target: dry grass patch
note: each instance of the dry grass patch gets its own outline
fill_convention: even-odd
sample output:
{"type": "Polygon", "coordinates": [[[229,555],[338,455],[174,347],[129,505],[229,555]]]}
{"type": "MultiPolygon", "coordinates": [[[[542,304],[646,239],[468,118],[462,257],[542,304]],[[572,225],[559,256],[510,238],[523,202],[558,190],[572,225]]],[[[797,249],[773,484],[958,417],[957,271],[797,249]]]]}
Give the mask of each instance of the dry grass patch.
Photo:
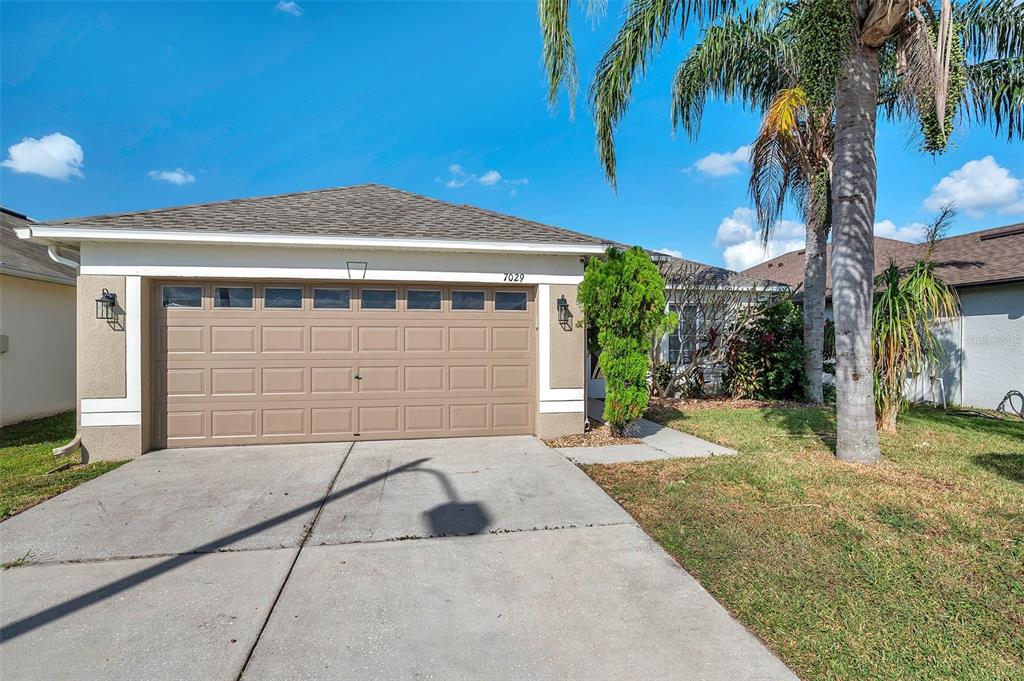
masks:
{"type": "Polygon", "coordinates": [[[1024,679],[1024,524],[1024,423],[944,415],[928,408],[909,411],[898,435],[883,439],[884,462],[873,466],[847,465],[833,459],[833,415],[824,409],[788,405],[756,408],[660,409],[651,416],[672,427],[738,449],[740,456],[589,467],[585,469],[729,609],[770,644],[803,678],[828,679],[1024,679]]]}

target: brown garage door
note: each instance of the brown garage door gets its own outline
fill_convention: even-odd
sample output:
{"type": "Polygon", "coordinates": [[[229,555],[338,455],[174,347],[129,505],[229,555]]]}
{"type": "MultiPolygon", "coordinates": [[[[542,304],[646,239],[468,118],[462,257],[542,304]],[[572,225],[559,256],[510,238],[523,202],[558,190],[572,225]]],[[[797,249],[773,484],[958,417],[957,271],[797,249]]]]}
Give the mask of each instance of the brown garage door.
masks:
{"type": "Polygon", "coordinates": [[[470,286],[264,282],[198,282],[160,281],[152,286],[154,433],[157,446],[169,447],[533,433],[535,408],[535,289],[470,286]]]}

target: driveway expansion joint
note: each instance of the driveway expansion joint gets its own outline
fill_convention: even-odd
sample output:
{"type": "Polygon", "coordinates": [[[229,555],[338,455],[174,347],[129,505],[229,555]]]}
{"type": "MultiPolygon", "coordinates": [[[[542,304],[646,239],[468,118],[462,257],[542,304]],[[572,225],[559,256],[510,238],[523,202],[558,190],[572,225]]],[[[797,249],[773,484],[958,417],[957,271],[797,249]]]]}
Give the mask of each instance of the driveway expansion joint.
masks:
{"type": "Polygon", "coordinates": [[[345,465],[356,443],[351,443],[348,448],[324,493],[317,509],[312,519],[303,529],[303,533],[294,556],[279,587],[256,636],[239,670],[236,681],[241,681],[260,641],[287,585],[297,562],[302,551],[308,541],[324,507],[327,503],[345,465]]]}

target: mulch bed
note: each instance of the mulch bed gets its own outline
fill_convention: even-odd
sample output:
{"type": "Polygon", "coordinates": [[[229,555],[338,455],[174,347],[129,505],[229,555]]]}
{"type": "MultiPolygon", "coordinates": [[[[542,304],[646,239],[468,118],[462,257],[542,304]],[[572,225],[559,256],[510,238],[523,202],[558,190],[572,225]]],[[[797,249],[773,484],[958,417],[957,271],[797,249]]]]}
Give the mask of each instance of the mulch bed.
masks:
{"type": "Polygon", "coordinates": [[[596,424],[591,420],[591,429],[585,433],[568,435],[544,441],[548,446],[554,448],[581,447],[593,447],[613,445],[637,444],[641,440],[630,437],[614,437],[607,426],[602,424],[596,424]]]}
{"type": "Polygon", "coordinates": [[[750,409],[773,408],[797,408],[806,407],[811,405],[795,401],[766,401],[747,399],[719,398],[666,399],[651,397],[648,408],[650,412],[673,410],[718,409],[750,409]]]}

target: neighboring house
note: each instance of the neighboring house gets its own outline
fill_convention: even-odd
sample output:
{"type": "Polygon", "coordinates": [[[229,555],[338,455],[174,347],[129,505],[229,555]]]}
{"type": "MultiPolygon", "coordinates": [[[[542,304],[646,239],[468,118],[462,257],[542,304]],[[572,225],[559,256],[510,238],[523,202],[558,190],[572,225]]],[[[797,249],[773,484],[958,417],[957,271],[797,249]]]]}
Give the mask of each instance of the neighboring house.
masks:
{"type": "MultiPolygon", "coordinates": [[[[692,363],[699,343],[705,342],[709,325],[721,328],[737,320],[740,315],[736,308],[757,304],[769,296],[787,291],[789,287],[780,283],[746,275],[722,268],[653,251],[649,252],[666,281],[667,310],[678,314],[678,326],[661,338],[656,348],[655,359],[679,368],[681,374],[692,363]]],[[[698,355],[697,363],[706,382],[708,392],[718,392],[724,367],[721,362],[714,362],[698,355]]],[[[605,397],[605,384],[597,364],[597,356],[591,355],[589,359],[590,380],[588,384],[588,395],[592,397],[605,397]]]]}
{"type": "MultiPolygon", "coordinates": [[[[933,384],[929,376],[917,376],[910,387],[910,398],[917,400],[945,399],[949,403],[994,409],[1010,390],[1024,390],[1024,222],[943,239],[937,242],[934,255],[937,275],[946,283],[956,288],[961,304],[961,317],[939,330],[946,354],[945,363],[933,384]]],[[[803,281],[803,251],[794,251],[747,270],[746,274],[766,277],[795,285],[803,281]]],[[[875,275],[885,268],[892,259],[901,265],[908,265],[923,255],[925,246],[876,237],[875,275]]],[[[827,281],[829,299],[827,314],[831,317],[831,276],[827,281]]]]}
{"type": "Polygon", "coordinates": [[[46,247],[18,239],[14,230],[33,225],[23,214],[0,207],[0,426],[75,409],[75,268],[55,262],[49,256],[46,247]]]}
{"type": "Polygon", "coordinates": [[[92,458],[138,456],[153,448],[513,434],[555,436],[584,430],[585,333],[565,316],[580,318],[575,296],[586,258],[602,254],[607,244],[602,239],[464,205],[456,205],[373,184],[300,193],[24,225],[18,236],[79,251],[81,262],[78,303],[80,430],[84,447],[92,458]],[[112,295],[110,320],[100,300],[104,291],[112,295]]]}

